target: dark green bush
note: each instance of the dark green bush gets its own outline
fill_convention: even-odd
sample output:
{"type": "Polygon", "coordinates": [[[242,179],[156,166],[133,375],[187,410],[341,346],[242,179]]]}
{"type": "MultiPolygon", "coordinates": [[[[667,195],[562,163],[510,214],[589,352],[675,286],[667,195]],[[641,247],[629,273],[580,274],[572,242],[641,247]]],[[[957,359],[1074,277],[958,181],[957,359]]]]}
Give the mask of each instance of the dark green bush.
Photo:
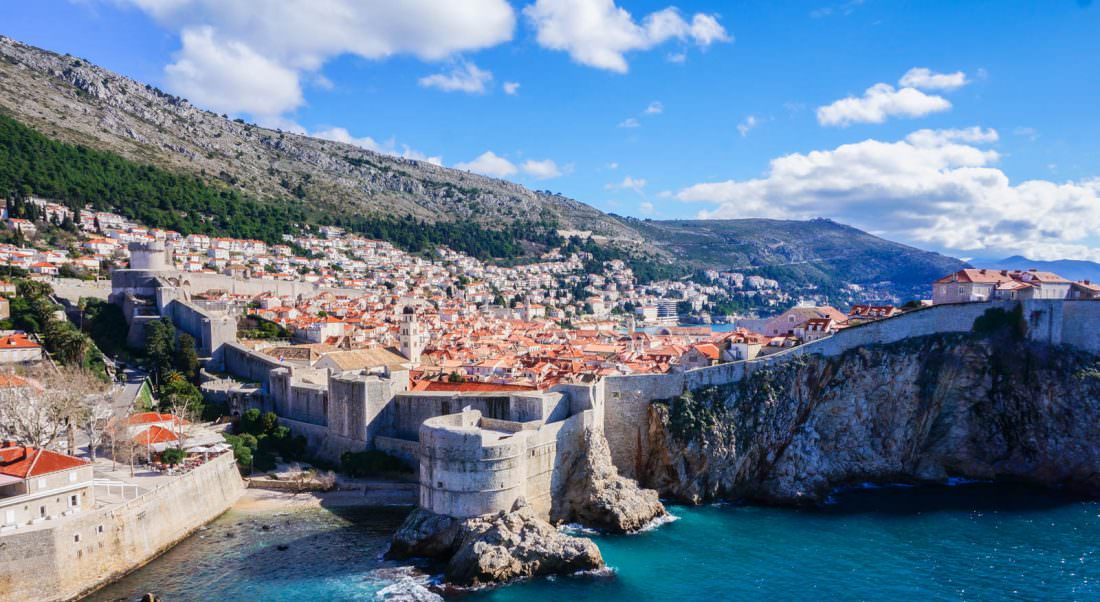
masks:
{"type": "Polygon", "coordinates": [[[413,471],[412,467],[399,458],[378,450],[369,450],[358,452],[345,452],[341,457],[341,470],[351,476],[356,477],[370,477],[383,476],[389,474],[407,474],[413,471]]]}

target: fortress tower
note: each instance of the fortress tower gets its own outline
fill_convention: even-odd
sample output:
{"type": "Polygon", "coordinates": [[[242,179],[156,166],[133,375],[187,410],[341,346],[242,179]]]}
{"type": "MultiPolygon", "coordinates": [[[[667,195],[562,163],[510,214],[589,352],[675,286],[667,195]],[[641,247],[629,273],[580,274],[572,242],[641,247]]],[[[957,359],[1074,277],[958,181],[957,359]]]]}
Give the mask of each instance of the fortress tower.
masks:
{"type": "Polygon", "coordinates": [[[406,306],[402,311],[399,334],[400,350],[402,354],[411,362],[415,365],[419,363],[420,356],[424,347],[423,337],[420,330],[413,306],[406,306]]]}
{"type": "Polygon", "coordinates": [[[127,245],[131,256],[130,270],[162,271],[171,269],[168,259],[168,252],[164,243],[159,241],[151,242],[134,242],[127,245]]]}

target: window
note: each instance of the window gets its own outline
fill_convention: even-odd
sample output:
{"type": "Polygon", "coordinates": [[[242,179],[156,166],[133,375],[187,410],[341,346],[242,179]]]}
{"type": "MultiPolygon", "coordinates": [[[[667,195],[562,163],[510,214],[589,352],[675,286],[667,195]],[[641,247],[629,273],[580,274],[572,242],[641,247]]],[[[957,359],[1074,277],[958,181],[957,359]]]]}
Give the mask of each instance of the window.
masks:
{"type": "Polygon", "coordinates": [[[78,533],[76,534],[74,534],[74,543],[79,543],[80,541],[80,534],[78,533]]]}
{"type": "Polygon", "coordinates": [[[97,534],[101,534],[104,532],[104,528],[103,525],[98,525],[96,528],[96,530],[97,534]]]}
{"type": "Polygon", "coordinates": [[[77,476],[76,472],[70,472],[68,476],[69,481],[70,483],[75,482],[76,482],[77,478],[77,476]]]}
{"type": "Polygon", "coordinates": [[[46,479],[44,478],[39,478],[37,481],[37,489],[41,490],[46,488],[46,479]]]}
{"type": "Polygon", "coordinates": [[[70,496],[69,503],[70,507],[79,507],[80,503],[79,496],[74,494],[70,496]]]}
{"type": "Polygon", "coordinates": [[[15,520],[15,510],[5,510],[5,518],[4,525],[14,525],[16,521],[15,520]]]}
{"type": "Polygon", "coordinates": [[[40,517],[45,519],[46,515],[46,507],[44,506],[40,506],[40,517]]]}

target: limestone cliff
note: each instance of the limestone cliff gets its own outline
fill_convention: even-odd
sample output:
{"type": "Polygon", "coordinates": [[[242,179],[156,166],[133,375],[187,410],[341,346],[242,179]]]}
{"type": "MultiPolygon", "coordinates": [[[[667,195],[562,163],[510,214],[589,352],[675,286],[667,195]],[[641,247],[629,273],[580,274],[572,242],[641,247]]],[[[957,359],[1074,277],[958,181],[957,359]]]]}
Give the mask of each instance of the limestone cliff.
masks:
{"type": "Polygon", "coordinates": [[[539,518],[522,499],[510,511],[488,516],[460,519],[439,515],[423,509],[415,509],[394,536],[388,556],[393,558],[428,557],[446,560],[445,578],[450,583],[466,586],[508,582],[515,579],[546,575],[565,574],[602,568],[604,563],[598,548],[591,540],[564,535],[547,522],[539,518]]]}
{"type": "Polygon", "coordinates": [[[640,480],[667,495],[693,502],[714,498],[742,498],[781,503],[820,501],[832,488],[850,483],[940,480],[950,477],[1017,479],[1043,485],[1065,485],[1100,493],[1100,383],[1095,356],[1071,349],[1026,342],[1008,331],[992,336],[940,335],[853,350],[837,357],[807,356],[755,373],[739,383],[699,390],[651,406],[649,432],[652,450],[640,480]]]}
{"type": "Polygon", "coordinates": [[[653,520],[667,513],[654,490],[640,488],[634,480],[622,477],[612,463],[611,455],[606,438],[602,432],[589,429],[584,434],[583,452],[574,455],[571,463],[561,471],[565,482],[562,494],[555,497],[551,513],[551,521],[557,523],[576,523],[606,531],[620,533],[637,531],[653,520]]]}

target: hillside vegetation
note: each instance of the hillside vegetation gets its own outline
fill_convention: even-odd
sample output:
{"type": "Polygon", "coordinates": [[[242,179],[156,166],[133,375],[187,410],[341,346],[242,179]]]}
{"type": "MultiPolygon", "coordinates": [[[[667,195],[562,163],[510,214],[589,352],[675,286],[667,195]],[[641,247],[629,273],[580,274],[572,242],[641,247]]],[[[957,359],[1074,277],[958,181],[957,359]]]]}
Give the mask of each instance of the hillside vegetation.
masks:
{"type": "Polygon", "coordinates": [[[931,281],[966,265],[960,260],[882,239],[846,225],[823,219],[796,221],[763,219],[654,221],[629,219],[627,223],[668,253],[683,258],[693,267],[738,271],[774,279],[791,288],[816,287],[826,292],[851,284],[880,287],[902,297],[928,295],[931,281]]]}

